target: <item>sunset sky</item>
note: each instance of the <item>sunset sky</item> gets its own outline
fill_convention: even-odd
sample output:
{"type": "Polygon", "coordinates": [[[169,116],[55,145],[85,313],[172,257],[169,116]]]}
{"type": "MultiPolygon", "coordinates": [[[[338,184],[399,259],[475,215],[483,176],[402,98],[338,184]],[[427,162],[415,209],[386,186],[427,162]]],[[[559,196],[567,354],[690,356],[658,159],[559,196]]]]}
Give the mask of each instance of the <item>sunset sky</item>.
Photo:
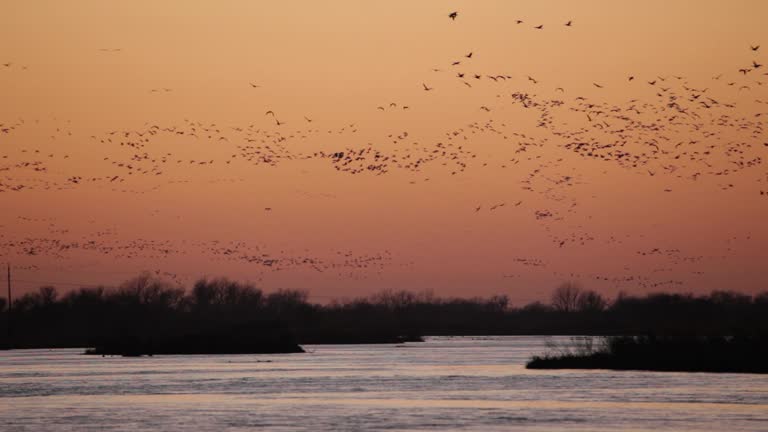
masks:
{"type": "Polygon", "coordinates": [[[768,2],[762,1],[484,1],[282,1],[96,1],[3,1],[0,30],[0,262],[11,262],[16,288],[27,291],[48,284],[63,289],[117,283],[147,269],[184,286],[204,275],[252,281],[267,291],[283,288],[307,289],[313,301],[364,295],[384,289],[430,290],[445,296],[508,294],[514,303],[546,299],[554,286],[569,279],[605,293],[692,292],[731,289],[752,293],[767,289],[768,233],[768,2]]]}

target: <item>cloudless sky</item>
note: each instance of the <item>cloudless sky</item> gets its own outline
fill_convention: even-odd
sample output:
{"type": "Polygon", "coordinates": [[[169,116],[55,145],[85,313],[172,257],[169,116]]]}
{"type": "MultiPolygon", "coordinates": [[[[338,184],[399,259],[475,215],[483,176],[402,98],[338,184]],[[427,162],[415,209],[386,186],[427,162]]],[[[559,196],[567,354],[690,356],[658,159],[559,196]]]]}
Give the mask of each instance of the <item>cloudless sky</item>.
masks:
{"type": "MultiPolygon", "coordinates": [[[[768,2],[758,1],[417,1],[362,2],[104,1],[4,1],[0,18],[0,124],[9,130],[0,134],[0,259],[11,262],[20,290],[52,282],[63,290],[85,284],[114,284],[145,269],[186,285],[199,276],[224,276],[253,281],[265,289],[307,288],[316,299],[362,295],[382,289],[434,290],[436,294],[466,296],[505,293],[517,302],[544,298],[557,283],[570,279],[612,295],[618,292],[741,290],[751,293],[766,289],[768,182],[764,160],[768,155],[768,67],[753,67],[768,62],[768,2]],[[632,132],[623,149],[650,154],[652,141],[662,148],[648,162],[634,166],[583,156],[567,145],[578,140],[601,144],[621,141],[594,126],[611,112],[585,115],[580,97],[602,107],[621,107],[624,116],[665,127],[632,132]],[[366,169],[353,175],[326,155],[351,149],[376,151],[398,160],[385,172],[366,169]],[[537,101],[563,101],[548,111],[553,126],[567,135],[541,126],[541,111],[514,102],[515,92],[537,101]],[[670,116],[669,94],[677,95],[690,110],[676,119],[670,116]],[[708,97],[720,102],[712,111],[699,103],[708,97]],[[260,161],[254,151],[284,156],[260,161]],[[435,156],[415,167],[408,163],[435,156]]],[[[630,120],[606,120],[609,129],[630,120]]]]}

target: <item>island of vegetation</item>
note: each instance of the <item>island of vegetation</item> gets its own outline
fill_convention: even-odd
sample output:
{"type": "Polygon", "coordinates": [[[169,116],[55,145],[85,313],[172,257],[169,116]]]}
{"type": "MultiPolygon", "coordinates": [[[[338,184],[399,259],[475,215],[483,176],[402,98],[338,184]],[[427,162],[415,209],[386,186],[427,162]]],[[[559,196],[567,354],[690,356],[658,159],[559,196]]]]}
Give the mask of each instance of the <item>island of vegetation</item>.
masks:
{"type": "Polygon", "coordinates": [[[548,354],[533,357],[525,366],[530,369],[596,369],[694,372],[768,373],[768,337],[757,335],[719,336],[652,336],[614,336],[601,338],[596,345],[592,338],[576,338],[570,343],[557,346],[548,354]]]}
{"type": "Polygon", "coordinates": [[[167,333],[161,336],[149,335],[141,336],[131,332],[106,337],[96,343],[95,347],[86,350],[85,354],[97,355],[148,356],[163,354],[185,355],[198,354],[264,354],[287,353],[304,353],[304,349],[296,342],[292,334],[275,322],[252,322],[248,324],[222,328],[216,331],[208,331],[200,333],[189,333],[179,332],[179,334],[167,333]]]}

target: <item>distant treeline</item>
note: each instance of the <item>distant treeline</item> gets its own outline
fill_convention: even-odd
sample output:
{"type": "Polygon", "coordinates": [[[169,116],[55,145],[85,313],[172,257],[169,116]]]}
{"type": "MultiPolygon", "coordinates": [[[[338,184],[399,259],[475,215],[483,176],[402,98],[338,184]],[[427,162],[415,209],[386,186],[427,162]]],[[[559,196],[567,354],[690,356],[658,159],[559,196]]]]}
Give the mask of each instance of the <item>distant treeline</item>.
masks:
{"type": "Polygon", "coordinates": [[[286,290],[266,293],[252,285],[223,278],[198,280],[188,291],[147,273],[126,281],[117,288],[84,288],[60,294],[54,287],[44,287],[13,300],[10,320],[6,299],[0,299],[3,327],[10,322],[11,328],[0,335],[0,344],[8,347],[9,343],[17,347],[89,347],[111,338],[144,338],[181,337],[244,328],[289,334],[299,343],[366,343],[414,340],[423,335],[520,335],[524,334],[617,335],[736,335],[768,333],[768,292],[753,296],[727,291],[718,291],[705,295],[658,293],[640,297],[624,295],[609,300],[596,292],[567,283],[555,289],[549,303],[535,302],[517,308],[503,295],[481,298],[439,298],[427,292],[387,291],[347,301],[334,301],[324,305],[310,303],[306,291],[286,290]]]}

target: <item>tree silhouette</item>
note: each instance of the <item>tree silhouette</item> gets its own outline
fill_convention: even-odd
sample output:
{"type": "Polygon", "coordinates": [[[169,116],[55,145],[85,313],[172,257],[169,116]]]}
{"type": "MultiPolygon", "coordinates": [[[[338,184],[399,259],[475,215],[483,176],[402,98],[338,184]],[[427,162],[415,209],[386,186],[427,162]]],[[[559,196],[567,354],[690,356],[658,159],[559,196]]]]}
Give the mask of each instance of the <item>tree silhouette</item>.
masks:
{"type": "MultiPolygon", "coordinates": [[[[727,291],[716,291],[708,295],[657,293],[637,296],[621,293],[610,302],[598,292],[583,289],[574,282],[564,283],[553,290],[549,304],[538,302],[514,307],[504,295],[481,298],[444,298],[429,291],[419,292],[386,290],[363,297],[320,304],[310,303],[307,291],[283,290],[265,293],[254,285],[225,278],[199,279],[188,291],[151,273],[143,273],[113,288],[101,287],[76,289],[59,294],[54,287],[44,287],[16,298],[13,305],[14,345],[21,347],[74,347],[91,346],[107,338],[122,337],[140,340],[156,337],[192,340],[198,336],[212,342],[224,332],[264,340],[266,332],[291,333],[299,343],[356,343],[395,342],[421,335],[557,334],[588,335],[692,334],[709,335],[768,334],[768,292],[753,296],[727,291]]],[[[3,322],[7,322],[7,303],[0,297],[3,322]]],[[[4,344],[7,332],[0,332],[0,345],[4,344]]]]}
{"type": "Polygon", "coordinates": [[[551,302],[554,309],[558,311],[567,313],[576,311],[579,305],[579,298],[581,293],[581,289],[577,283],[569,281],[562,284],[553,291],[551,298],[551,302]]]}
{"type": "Polygon", "coordinates": [[[607,301],[603,297],[603,296],[596,292],[591,290],[587,290],[579,293],[577,303],[578,310],[582,312],[593,313],[603,311],[607,306],[607,301]]]}

